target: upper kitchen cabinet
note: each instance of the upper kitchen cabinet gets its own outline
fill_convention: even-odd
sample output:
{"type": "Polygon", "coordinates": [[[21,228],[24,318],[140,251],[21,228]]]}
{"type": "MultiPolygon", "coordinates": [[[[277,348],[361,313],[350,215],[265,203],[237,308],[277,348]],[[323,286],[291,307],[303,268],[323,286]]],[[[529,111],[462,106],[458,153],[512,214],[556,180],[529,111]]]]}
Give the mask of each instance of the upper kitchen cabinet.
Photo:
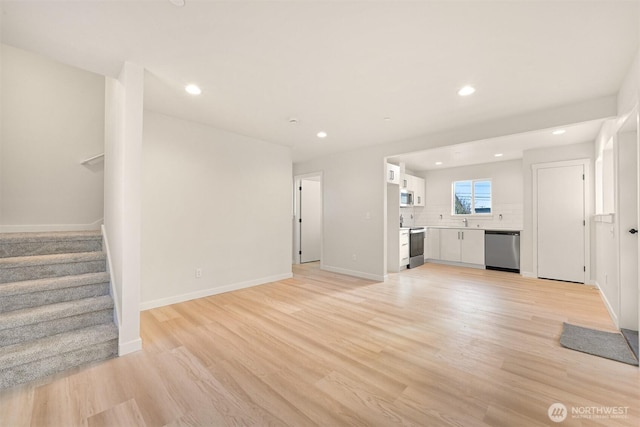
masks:
{"type": "Polygon", "coordinates": [[[387,183],[394,184],[400,184],[400,166],[395,165],[388,163],[386,165],[386,179],[387,183]]]}
{"type": "Polygon", "coordinates": [[[425,179],[415,176],[407,174],[403,174],[400,181],[400,185],[401,189],[409,191],[413,193],[413,206],[425,206],[425,179]]]}
{"type": "Polygon", "coordinates": [[[412,177],[412,190],[414,193],[414,206],[425,206],[425,179],[418,177],[412,177]]]}
{"type": "Polygon", "coordinates": [[[401,178],[401,180],[400,184],[401,188],[406,190],[411,191],[412,180],[412,176],[407,174],[403,174],[401,178]]]}

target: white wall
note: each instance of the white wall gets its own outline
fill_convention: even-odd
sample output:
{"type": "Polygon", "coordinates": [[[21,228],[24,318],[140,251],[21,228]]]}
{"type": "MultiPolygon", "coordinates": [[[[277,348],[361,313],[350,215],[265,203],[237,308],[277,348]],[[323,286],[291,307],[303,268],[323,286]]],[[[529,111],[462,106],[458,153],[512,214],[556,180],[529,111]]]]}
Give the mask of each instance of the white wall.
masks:
{"type": "Polygon", "coordinates": [[[617,103],[618,115],[621,116],[629,112],[638,102],[638,98],[640,90],[640,49],[633,60],[620,88],[617,98],[618,102],[617,103]]]}
{"type": "MultiPolygon", "coordinates": [[[[523,275],[535,276],[535,267],[533,263],[533,256],[535,248],[533,246],[533,180],[532,165],[570,160],[590,159],[590,177],[594,176],[594,142],[584,142],[586,143],[549,148],[524,151],[523,159],[523,231],[521,235],[521,271],[523,275]]],[[[588,219],[595,211],[593,178],[586,183],[590,186],[587,188],[589,204],[586,210],[588,219]]],[[[594,265],[594,257],[592,251],[591,265],[594,265]]],[[[593,276],[586,279],[592,280],[593,276]]]]}
{"type": "MultiPolygon", "coordinates": [[[[624,79],[617,96],[617,117],[608,121],[603,125],[595,145],[595,156],[604,164],[596,178],[601,184],[599,189],[603,192],[596,197],[602,201],[601,214],[614,212],[621,201],[616,193],[616,182],[618,178],[620,161],[627,162],[631,160],[623,151],[619,153],[618,132],[631,121],[637,121],[637,110],[640,97],[640,49],[634,59],[624,79]],[[608,162],[613,168],[604,166],[608,162]]],[[[633,329],[638,329],[638,325],[627,324],[630,304],[629,300],[623,301],[627,309],[623,320],[621,313],[623,294],[625,290],[620,284],[627,273],[626,268],[635,261],[624,258],[629,254],[621,255],[621,235],[627,227],[621,225],[619,211],[611,215],[599,215],[594,218],[595,238],[595,281],[601,291],[610,313],[616,324],[633,329]]],[[[636,148],[638,143],[638,133],[636,132],[636,148]]],[[[636,156],[636,167],[640,159],[636,156]]],[[[640,304],[636,296],[636,305],[640,304]]],[[[638,259],[634,262],[638,266],[638,259]]]]}
{"type": "Polygon", "coordinates": [[[120,356],[141,349],[139,308],[141,273],[141,185],[143,113],[143,88],[144,72],[143,68],[131,63],[125,63],[117,80],[108,77],[106,89],[105,142],[105,186],[104,190],[105,216],[104,223],[106,240],[110,256],[111,277],[119,324],[119,350],[120,356]]]}
{"type": "Polygon", "coordinates": [[[521,160],[507,161],[428,171],[417,174],[425,179],[427,203],[425,207],[401,208],[401,211],[413,211],[414,219],[413,225],[440,226],[462,226],[461,219],[451,215],[452,191],[452,182],[462,180],[485,179],[492,179],[492,215],[468,217],[468,227],[521,230],[523,222],[523,176],[521,160]]]}
{"type": "Polygon", "coordinates": [[[103,162],[87,166],[79,164],[82,160],[104,152],[105,80],[102,76],[52,61],[41,56],[2,44],[2,149],[0,159],[0,231],[73,230],[99,228],[103,217],[103,162]]]}
{"type": "Polygon", "coordinates": [[[375,280],[383,280],[386,272],[386,258],[384,250],[386,213],[385,194],[385,163],[382,155],[376,148],[340,154],[294,166],[294,175],[321,171],[323,175],[323,239],[322,268],[327,270],[375,280]]]}
{"type": "Polygon", "coordinates": [[[141,307],[145,309],[291,277],[292,207],[292,169],[290,149],[173,117],[145,111],[144,130],[142,197],[143,222],[142,231],[142,272],[141,307]],[[202,269],[202,278],[196,278],[196,269],[202,269]]]}

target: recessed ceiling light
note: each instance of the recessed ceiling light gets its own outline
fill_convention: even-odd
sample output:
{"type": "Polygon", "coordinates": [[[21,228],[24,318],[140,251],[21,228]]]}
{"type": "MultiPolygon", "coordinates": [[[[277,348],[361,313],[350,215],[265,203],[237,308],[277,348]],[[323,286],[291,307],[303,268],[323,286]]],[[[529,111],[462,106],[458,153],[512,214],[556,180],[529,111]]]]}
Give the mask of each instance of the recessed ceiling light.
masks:
{"type": "Polygon", "coordinates": [[[468,96],[474,93],[476,90],[475,88],[469,85],[466,85],[459,90],[458,93],[461,96],[468,96]]]}
{"type": "Polygon", "coordinates": [[[435,162],[435,165],[439,165],[438,166],[443,164],[443,162],[439,161],[435,162]]]}
{"type": "Polygon", "coordinates": [[[503,155],[503,153],[498,153],[494,154],[494,157],[502,157],[503,155]]]}
{"type": "Polygon", "coordinates": [[[559,129],[552,132],[553,135],[561,135],[565,133],[567,131],[563,129],[559,129]]]}
{"type": "Polygon", "coordinates": [[[384,117],[383,120],[387,122],[390,121],[391,121],[391,117],[384,117]]]}
{"type": "Polygon", "coordinates": [[[293,117],[289,118],[289,123],[292,124],[298,124],[299,120],[297,119],[298,118],[293,117]]]}
{"type": "Polygon", "coordinates": [[[183,7],[185,4],[185,0],[169,0],[169,2],[176,6],[181,7],[183,7]]]}
{"type": "Polygon", "coordinates": [[[323,131],[319,132],[317,134],[318,139],[319,138],[323,138],[327,137],[327,133],[323,131]]]}
{"type": "Polygon", "coordinates": [[[190,84],[185,87],[185,91],[190,94],[193,95],[199,95],[203,92],[202,91],[197,85],[193,84],[190,84]]]}

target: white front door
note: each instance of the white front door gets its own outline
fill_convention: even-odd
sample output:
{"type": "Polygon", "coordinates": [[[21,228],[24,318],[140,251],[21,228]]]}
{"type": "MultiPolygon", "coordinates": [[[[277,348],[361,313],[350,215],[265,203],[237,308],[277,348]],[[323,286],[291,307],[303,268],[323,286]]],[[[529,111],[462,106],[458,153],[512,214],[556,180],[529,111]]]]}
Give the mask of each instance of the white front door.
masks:
{"type": "Polygon", "coordinates": [[[585,183],[584,179],[585,169],[584,164],[541,167],[536,169],[537,193],[533,196],[537,198],[537,277],[542,278],[585,283],[585,183]]]}
{"type": "Polygon", "coordinates": [[[321,183],[317,180],[302,179],[299,189],[300,201],[300,263],[319,261],[321,249],[321,183]]]}

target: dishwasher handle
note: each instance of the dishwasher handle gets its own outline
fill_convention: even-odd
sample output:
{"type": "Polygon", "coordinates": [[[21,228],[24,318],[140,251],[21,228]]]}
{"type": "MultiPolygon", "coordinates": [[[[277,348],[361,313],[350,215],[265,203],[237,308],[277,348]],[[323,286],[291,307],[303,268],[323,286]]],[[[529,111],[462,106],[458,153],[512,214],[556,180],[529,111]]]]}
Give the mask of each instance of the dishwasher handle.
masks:
{"type": "Polygon", "coordinates": [[[485,230],[485,234],[488,235],[503,235],[518,236],[520,235],[520,231],[515,231],[497,230],[485,230]]]}

